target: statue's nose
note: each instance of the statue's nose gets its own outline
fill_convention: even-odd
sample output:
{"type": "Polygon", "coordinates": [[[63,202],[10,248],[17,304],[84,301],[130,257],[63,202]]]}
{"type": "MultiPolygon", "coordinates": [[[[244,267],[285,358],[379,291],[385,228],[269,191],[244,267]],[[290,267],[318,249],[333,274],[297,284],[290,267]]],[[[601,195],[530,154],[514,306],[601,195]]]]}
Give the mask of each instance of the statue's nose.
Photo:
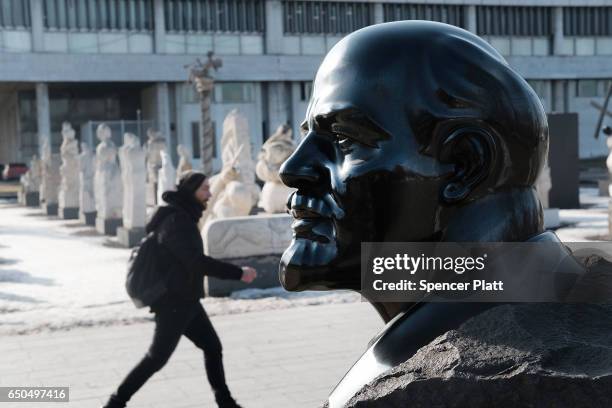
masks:
{"type": "Polygon", "coordinates": [[[326,158],[322,151],[320,143],[315,134],[310,134],[305,137],[302,142],[287,160],[280,166],[279,175],[282,182],[289,187],[298,189],[311,188],[316,186],[320,186],[329,179],[329,172],[325,164],[326,158]]]}

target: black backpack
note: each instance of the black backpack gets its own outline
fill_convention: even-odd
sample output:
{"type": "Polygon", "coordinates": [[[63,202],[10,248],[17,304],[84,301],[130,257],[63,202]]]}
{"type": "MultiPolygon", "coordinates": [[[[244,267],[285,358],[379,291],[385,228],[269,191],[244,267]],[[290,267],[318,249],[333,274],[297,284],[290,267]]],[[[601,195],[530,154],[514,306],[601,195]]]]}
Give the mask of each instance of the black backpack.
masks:
{"type": "Polygon", "coordinates": [[[150,306],[162,297],[167,291],[168,273],[159,256],[161,250],[157,234],[153,230],[144,238],[138,246],[133,249],[128,264],[128,270],[126,280],[126,289],[128,294],[137,308],[150,306]]]}

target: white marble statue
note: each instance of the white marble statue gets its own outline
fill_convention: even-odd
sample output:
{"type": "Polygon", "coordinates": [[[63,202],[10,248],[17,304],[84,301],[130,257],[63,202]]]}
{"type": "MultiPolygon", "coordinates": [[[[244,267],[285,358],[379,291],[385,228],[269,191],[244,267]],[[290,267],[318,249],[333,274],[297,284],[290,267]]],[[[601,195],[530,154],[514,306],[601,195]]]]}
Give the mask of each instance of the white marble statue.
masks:
{"type": "Polygon", "coordinates": [[[259,186],[255,182],[255,164],[251,156],[251,142],[247,119],[235,109],[228,114],[223,123],[223,134],[221,142],[222,160],[223,165],[220,173],[210,178],[210,188],[212,196],[207,209],[203,216],[203,222],[211,221],[215,219],[248,215],[257,202],[260,194],[259,186]]]}
{"type": "Polygon", "coordinates": [[[121,174],[123,190],[123,227],[128,229],[141,228],[145,227],[146,215],[146,204],[145,200],[146,188],[146,151],[140,146],[140,141],[137,136],[131,133],[125,133],[124,138],[124,143],[119,150],[119,159],[121,167],[121,174]]]}
{"type": "Polygon", "coordinates": [[[287,198],[294,190],[281,182],[279,175],[279,169],[282,164],[293,152],[296,149],[292,139],[292,133],[291,128],[287,125],[282,125],[277,128],[277,131],[265,141],[259,154],[259,158],[256,168],[256,175],[265,183],[262,189],[259,204],[267,213],[285,213],[287,198]]]}
{"type": "Polygon", "coordinates": [[[187,171],[192,170],[193,166],[192,166],[190,157],[190,153],[186,147],[181,144],[177,144],[177,152],[179,156],[179,162],[177,166],[176,177],[176,184],[178,184],[181,175],[187,171]]]}
{"type": "Polygon", "coordinates": [[[78,143],[75,137],[75,131],[69,122],[63,122],[61,131],[63,140],[60,149],[61,158],[62,164],[60,168],[61,181],[58,200],[59,208],[77,208],[79,204],[79,184],[78,143]]]}
{"type": "Polygon", "coordinates": [[[165,203],[162,198],[162,194],[166,191],[176,190],[176,171],[172,163],[171,157],[165,149],[162,149],[160,153],[162,164],[159,170],[157,188],[157,201],[160,205],[165,203]]]}
{"type": "Polygon", "coordinates": [[[96,211],[94,193],[94,162],[95,158],[89,145],[85,142],[81,142],[81,152],[78,159],[79,167],[79,204],[80,212],[84,214],[87,213],[92,213],[96,211]]]}
{"type": "Polygon", "coordinates": [[[40,160],[37,155],[33,155],[31,159],[29,169],[25,174],[21,176],[20,181],[22,186],[22,190],[24,193],[39,192],[41,183],[42,173],[42,165],[40,160]]]}
{"type": "Polygon", "coordinates": [[[111,138],[111,129],[107,124],[103,123],[98,126],[96,131],[97,137],[100,141],[96,149],[96,166],[94,180],[94,186],[97,216],[98,219],[106,220],[111,219],[120,219],[122,215],[122,189],[120,171],[117,162],[117,148],[111,138]]]}
{"type": "Polygon", "coordinates": [[[153,129],[148,129],[147,132],[146,162],[147,172],[147,180],[146,201],[147,205],[152,206],[156,205],[157,187],[159,171],[162,165],[160,151],[166,148],[166,141],[160,132],[153,129]]]}
{"type": "Polygon", "coordinates": [[[543,209],[549,208],[549,193],[552,187],[550,166],[548,164],[548,159],[546,159],[544,163],[543,167],[535,183],[535,187],[539,198],[542,205],[543,209]]]}
{"type": "Polygon", "coordinates": [[[61,162],[59,154],[51,152],[51,147],[46,137],[43,142],[41,159],[42,167],[42,179],[40,193],[41,202],[44,202],[48,205],[53,204],[57,204],[58,200],[58,192],[61,180],[60,173],[60,164],[61,162]]]}

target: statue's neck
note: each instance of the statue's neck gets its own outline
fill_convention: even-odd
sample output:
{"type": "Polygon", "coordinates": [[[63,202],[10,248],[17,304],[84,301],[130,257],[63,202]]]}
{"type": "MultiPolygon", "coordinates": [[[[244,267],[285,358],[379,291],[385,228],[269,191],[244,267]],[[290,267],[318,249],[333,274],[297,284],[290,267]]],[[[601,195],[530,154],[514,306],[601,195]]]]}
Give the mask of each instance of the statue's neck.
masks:
{"type": "MultiPolygon", "coordinates": [[[[476,201],[469,203],[464,206],[443,212],[442,216],[449,220],[439,234],[441,242],[520,242],[525,241],[543,231],[543,219],[541,206],[534,188],[513,188],[488,195],[476,201]]],[[[414,303],[388,302],[371,302],[386,323],[399,313],[413,307],[414,303]]]]}

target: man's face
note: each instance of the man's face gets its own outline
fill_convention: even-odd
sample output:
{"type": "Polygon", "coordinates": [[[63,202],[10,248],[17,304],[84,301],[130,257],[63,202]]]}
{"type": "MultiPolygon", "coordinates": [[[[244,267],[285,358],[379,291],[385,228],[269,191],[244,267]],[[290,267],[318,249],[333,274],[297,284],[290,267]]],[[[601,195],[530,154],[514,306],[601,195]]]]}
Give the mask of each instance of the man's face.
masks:
{"type": "Polygon", "coordinates": [[[206,205],[211,196],[210,187],[208,180],[209,179],[205,179],[201,184],[197,190],[195,191],[195,195],[196,199],[206,207],[206,205]]]}
{"type": "Polygon", "coordinates": [[[313,94],[302,129],[303,139],[296,150],[281,167],[280,176],[285,184],[298,190],[289,197],[288,206],[293,217],[294,238],[281,259],[280,275],[283,286],[290,290],[348,288],[357,290],[360,286],[360,260],[361,242],[378,241],[409,241],[434,240],[439,231],[440,211],[439,196],[443,180],[452,169],[440,163],[422,150],[408,121],[410,109],[418,109],[418,97],[413,100],[406,91],[410,86],[396,68],[388,68],[369,61],[341,43],[326,57],[317,74],[313,94]]]}

